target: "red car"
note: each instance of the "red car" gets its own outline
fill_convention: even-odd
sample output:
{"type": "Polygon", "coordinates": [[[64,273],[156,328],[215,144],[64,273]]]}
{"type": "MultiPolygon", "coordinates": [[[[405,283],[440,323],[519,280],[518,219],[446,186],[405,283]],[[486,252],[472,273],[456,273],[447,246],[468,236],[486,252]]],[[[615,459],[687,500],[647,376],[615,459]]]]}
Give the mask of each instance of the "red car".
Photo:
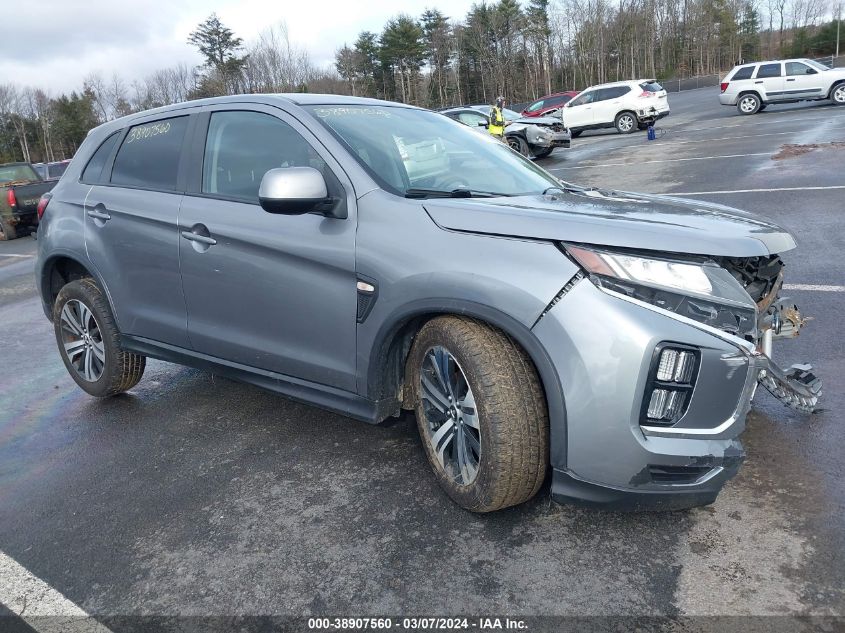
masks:
{"type": "Polygon", "coordinates": [[[548,116],[556,112],[567,102],[579,94],[577,91],[568,91],[551,94],[543,97],[529,104],[522,112],[522,116],[527,117],[535,117],[548,116]]]}

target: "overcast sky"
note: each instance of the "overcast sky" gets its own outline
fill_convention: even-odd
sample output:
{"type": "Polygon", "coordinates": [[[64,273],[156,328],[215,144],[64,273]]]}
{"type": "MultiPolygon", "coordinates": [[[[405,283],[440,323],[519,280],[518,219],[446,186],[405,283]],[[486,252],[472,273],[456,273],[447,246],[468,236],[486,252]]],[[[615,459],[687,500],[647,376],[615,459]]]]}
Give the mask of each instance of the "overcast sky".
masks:
{"type": "Polygon", "coordinates": [[[116,71],[129,83],[158,69],[181,63],[200,64],[200,57],[186,42],[189,32],[215,10],[222,21],[247,43],[256,38],[261,30],[285,20],[293,41],[308,50],[312,60],[318,67],[332,63],[335,50],[347,42],[351,44],[361,30],[380,31],[386,20],[400,12],[418,16],[428,7],[436,7],[452,19],[461,19],[473,4],[473,0],[404,0],[400,2],[379,0],[145,0],[6,0],[14,10],[4,12],[9,24],[0,40],[0,83],[13,82],[23,86],[41,87],[53,95],[81,87],[83,78],[91,72],[100,72],[106,79],[116,71]]]}

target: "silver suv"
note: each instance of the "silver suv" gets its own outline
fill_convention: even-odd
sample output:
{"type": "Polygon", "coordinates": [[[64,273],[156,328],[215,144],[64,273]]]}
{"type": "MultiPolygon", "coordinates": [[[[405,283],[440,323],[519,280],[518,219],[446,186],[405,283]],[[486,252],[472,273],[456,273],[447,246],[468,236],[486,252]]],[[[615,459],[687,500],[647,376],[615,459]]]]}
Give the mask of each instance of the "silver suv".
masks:
{"type": "Polygon", "coordinates": [[[754,114],[763,110],[770,104],[829,99],[840,105],[845,105],[845,68],[830,68],[818,62],[808,59],[792,59],[780,61],[771,61],[740,65],[733,68],[721,82],[719,100],[722,105],[736,106],[740,114],[747,115],[754,114]]]}
{"type": "Polygon", "coordinates": [[[169,106],[110,122],[92,131],[50,197],[42,201],[36,274],[46,316],[53,322],[60,355],[73,380],[89,394],[103,398],[131,389],[142,377],[147,357],[201,367],[373,424],[413,409],[427,457],[445,493],[467,510],[486,512],[524,502],[539,491],[551,466],[553,499],[628,507],[687,507],[711,502],[745,457],[738,439],[758,380],[796,410],[813,410],[820,386],[807,366],[782,370],[770,360],[771,340],[795,335],[803,322],[795,308],[778,301],[784,270],[778,254],[796,246],[789,232],[759,217],[701,202],[583,188],[560,181],[506,146],[436,113],[393,103],[347,97],[296,94],[227,97],[169,106]]]}

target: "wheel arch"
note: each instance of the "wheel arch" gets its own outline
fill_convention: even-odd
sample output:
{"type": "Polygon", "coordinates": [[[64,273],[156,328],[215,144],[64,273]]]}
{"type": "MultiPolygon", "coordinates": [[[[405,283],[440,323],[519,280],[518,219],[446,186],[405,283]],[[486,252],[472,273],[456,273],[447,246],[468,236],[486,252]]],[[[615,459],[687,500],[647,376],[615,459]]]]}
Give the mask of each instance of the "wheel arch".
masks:
{"type": "Polygon", "coordinates": [[[102,278],[90,262],[85,262],[80,258],[68,253],[57,253],[50,256],[41,267],[39,280],[40,292],[48,318],[52,319],[52,307],[59,292],[64,285],[72,281],[86,277],[93,278],[98,285],[102,289],[116,323],[117,319],[109,290],[103,282],[102,278]]]}
{"type": "Polygon", "coordinates": [[[836,89],[838,87],[842,85],[845,85],[845,79],[839,79],[832,84],[827,96],[828,99],[832,99],[833,95],[833,93],[836,89]]]}
{"type": "Polygon", "coordinates": [[[566,418],[565,401],[560,379],[553,363],[547,352],[530,329],[512,317],[495,308],[474,302],[450,299],[427,299],[410,303],[394,311],[379,329],[370,351],[367,375],[367,394],[374,400],[395,399],[402,408],[411,408],[408,390],[405,386],[407,359],[417,333],[428,321],[441,316],[458,316],[471,318],[501,330],[514,340],[528,355],[538,372],[548,411],[550,428],[550,454],[556,467],[564,467],[566,460],[566,418]]]}

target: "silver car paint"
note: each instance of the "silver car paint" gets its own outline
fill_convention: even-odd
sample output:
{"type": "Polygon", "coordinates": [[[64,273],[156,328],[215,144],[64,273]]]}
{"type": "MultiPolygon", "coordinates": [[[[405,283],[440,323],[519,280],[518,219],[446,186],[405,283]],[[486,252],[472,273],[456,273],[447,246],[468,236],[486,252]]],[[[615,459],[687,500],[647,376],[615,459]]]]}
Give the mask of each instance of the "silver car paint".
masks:
{"type": "Polygon", "coordinates": [[[149,340],[150,350],[178,348],[184,355],[255,368],[254,379],[245,371],[241,377],[268,386],[289,381],[318,393],[321,384],[336,399],[375,403],[372,422],[396,411],[404,393],[388,372],[398,335],[418,318],[441,313],[466,314],[495,324],[523,345],[540,371],[550,410],[552,467],[579,479],[620,489],[686,492],[697,485],[670,486],[647,483],[637,477],[649,463],[687,464],[706,459],[716,470],[698,486],[717,490],[734,471],[743,454],[737,440],[750,399],[737,347],[698,328],[613,297],[584,279],[551,308],[549,304],[579,269],[554,244],[557,239],[661,251],[670,242],[674,252],[745,256],[787,250],[795,245],[789,233],[769,222],[716,205],[644,196],[567,195],[558,200],[538,196],[515,199],[413,200],[382,191],[339,142],[295,103],[384,104],[374,100],[306,95],[258,96],[213,99],[114,121],[92,132],[59,185],[39,231],[37,275],[46,313],[52,300],[51,265],[57,256],[69,257],[88,269],[106,290],[121,332],[149,340]],[[138,121],[198,107],[254,109],[274,113],[296,127],[328,162],[346,190],[349,215],[347,219],[266,214],[256,205],[114,187],[93,187],[77,182],[88,157],[108,134],[138,121]],[[699,346],[703,351],[702,381],[680,426],[690,430],[672,436],[646,435],[637,422],[646,372],[655,343],[668,340],[699,346]],[[378,298],[367,320],[355,324],[355,281],[360,275],[378,283],[378,298]],[[218,242],[206,252],[197,251],[179,235],[202,223],[218,242]],[[84,213],[106,196],[116,210],[105,231],[84,213]],[[180,304],[177,286],[180,279],[184,290],[180,304]]]}

